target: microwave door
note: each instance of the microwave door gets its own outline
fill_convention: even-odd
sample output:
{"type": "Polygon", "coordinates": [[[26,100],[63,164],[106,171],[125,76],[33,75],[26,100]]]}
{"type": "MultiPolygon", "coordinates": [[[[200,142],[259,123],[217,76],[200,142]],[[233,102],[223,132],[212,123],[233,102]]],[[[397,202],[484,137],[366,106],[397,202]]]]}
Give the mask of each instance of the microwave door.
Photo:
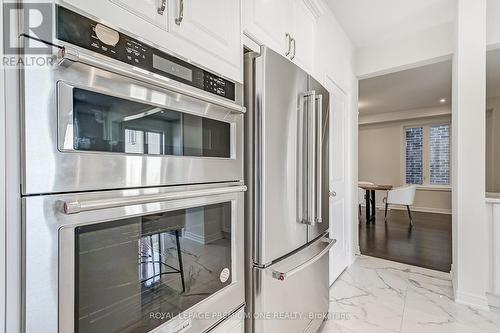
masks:
{"type": "Polygon", "coordinates": [[[247,110],[247,119],[250,117],[255,128],[251,129],[256,145],[248,155],[254,169],[253,174],[249,176],[255,200],[254,205],[254,262],[259,265],[265,265],[295,250],[307,243],[307,226],[300,222],[297,213],[297,195],[298,183],[297,179],[299,120],[301,105],[304,101],[301,94],[307,90],[307,75],[294,64],[273,51],[263,48],[260,56],[251,61],[247,58],[247,65],[254,68],[255,77],[247,78],[247,83],[255,85],[253,91],[247,99],[252,99],[256,106],[247,110]]]}

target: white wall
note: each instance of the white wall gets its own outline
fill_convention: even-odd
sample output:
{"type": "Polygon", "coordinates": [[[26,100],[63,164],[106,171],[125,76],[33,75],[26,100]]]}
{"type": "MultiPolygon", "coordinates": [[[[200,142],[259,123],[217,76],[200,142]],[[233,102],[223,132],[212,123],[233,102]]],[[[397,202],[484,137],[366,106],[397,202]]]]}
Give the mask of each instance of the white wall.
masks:
{"type": "Polygon", "coordinates": [[[487,220],[485,197],[485,163],[486,75],[486,0],[458,0],[456,35],[455,39],[456,45],[453,62],[452,156],[453,184],[453,226],[452,230],[453,248],[453,283],[456,302],[487,309],[488,303],[486,296],[488,277],[487,220]]]}
{"type": "Polygon", "coordinates": [[[486,100],[486,104],[488,111],[486,117],[486,191],[491,192],[500,193],[500,98],[486,100]]]}
{"type": "Polygon", "coordinates": [[[357,82],[355,70],[355,51],[354,47],[335,17],[329,8],[325,8],[323,15],[318,19],[315,40],[315,58],[313,71],[312,75],[321,82],[325,82],[326,76],[327,75],[334,79],[335,83],[345,92],[350,93],[357,87],[357,82]]]}
{"type": "MultiPolygon", "coordinates": [[[[0,68],[0,332],[5,332],[5,260],[5,216],[6,218],[5,209],[5,113],[4,70],[0,68]]],[[[0,3],[0,27],[3,27],[3,3],[0,3]]],[[[3,58],[3,33],[0,33],[0,48],[1,46],[0,54],[3,58]]]]}
{"type": "Polygon", "coordinates": [[[496,195],[497,196],[490,196],[487,200],[487,206],[488,226],[487,230],[488,236],[486,240],[489,253],[488,264],[489,268],[488,281],[488,298],[490,305],[500,308],[500,196],[496,195]]]}
{"type": "MultiPolygon", "coordinates": [[[[442,24],[423,31],[416,32],[401,39],[394,39],[386,40],[380,43],[363,48],[357,49],[357,76],[361,79],[398,71],[440,61],[444,59],[450,59],[453,54],[455,46],[455,23],[442,24]]],[[[495,48],[500,46],[500,0],[487,0],[487,37],[486,41],[489,48],[495,48]]]]}
{"type": "Polygon", "coordinates": [[[416,67],[445,60],[450,58],[453,51],[453,35],[454,29],[453,24],[443,24],[427,30],[416,32],[402,39],[392,40],[387,40],[378,44],[357,50],[357,60],[358,64],[357,71],[358,79],[367,78],[416,67]]]}
{"type": "Polygon", "coordinates": [[[500,46],[500,0],[488,0],[487,3],[487,39],[486,37],[488,48],[496,48],[500,46]]]}
{"type": "Polygon", "coordinates": [[[312,75],[319,81],[326,85],[327,79],[335,83],[346,95],[349,102],[346,135],[346,181],[348,185],[345,191],[346,195],[346,209],[345,216],[348,226],[347,235],[349,239],[347,245],[350,250],[349,257],[349,264],[353,263],[355,252],[358,247],[357,208],[357,161],[358,95],[358,82],[355,71],[356,65],[355,60],[355,48],[341,27],[332,11],[328,8],[324,8],[324,13],[317,21],[317,33],[315,37],[315,61],[312,75]]]}
{"type": "MultiPolygon", "coordinates": [[[[405,185],[404,174],[405,165],[403,144],[404,140],[403,127],[410,125],[422,125],[437,122],[443,123],[451,121],[450,110],[448,106],[447,115],[421,119],[414,119],[398,120],[389,122],[365,124],[359,126],[359,179],[365,181],[370,181],[380,184],[389,184],[395,186],[405,185]]],[[[416,211],[420,211],[451,214],[451,189],[446,189],[442,187],[432,189],[423,187],[419,187],[417,191],[414,204],[412,209],[416,211]]],[[[382,200],[385,195],[384,191],[377,194],[377,205],[381,207],[383,206],[382,200]]]]}

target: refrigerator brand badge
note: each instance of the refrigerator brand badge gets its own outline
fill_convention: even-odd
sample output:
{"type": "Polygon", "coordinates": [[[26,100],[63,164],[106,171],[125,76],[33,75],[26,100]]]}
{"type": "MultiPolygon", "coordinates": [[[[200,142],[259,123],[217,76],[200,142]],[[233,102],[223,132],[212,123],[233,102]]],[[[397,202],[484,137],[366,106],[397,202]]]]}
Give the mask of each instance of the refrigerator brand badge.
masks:
{"type": "Polygon", "coordinates": [[[221,271],[220,276],[220,280],[223,284],[224,283],[229,279],[230,273],[229,269],[227,268],[225,268],[221,271]]]}

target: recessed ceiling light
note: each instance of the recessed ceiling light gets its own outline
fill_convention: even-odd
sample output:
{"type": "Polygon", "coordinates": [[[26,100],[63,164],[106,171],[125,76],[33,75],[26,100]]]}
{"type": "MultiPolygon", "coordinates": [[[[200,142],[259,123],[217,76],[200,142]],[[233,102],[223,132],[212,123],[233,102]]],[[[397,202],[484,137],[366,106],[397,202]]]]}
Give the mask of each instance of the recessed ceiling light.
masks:
{"type": "Polygon", "coordinates": [[[447,99],[446,101],[446,98],[441,98],[440,101],[440,103],[446,103],[447,99]]]}

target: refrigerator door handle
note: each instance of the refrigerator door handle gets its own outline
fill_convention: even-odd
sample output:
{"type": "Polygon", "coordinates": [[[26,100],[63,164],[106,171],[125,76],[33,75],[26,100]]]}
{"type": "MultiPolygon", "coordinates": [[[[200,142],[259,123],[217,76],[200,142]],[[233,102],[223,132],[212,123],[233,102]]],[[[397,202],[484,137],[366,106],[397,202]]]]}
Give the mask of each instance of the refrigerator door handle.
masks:
{"type": "Polygon", "coordinates": [[[272,277],[280,281],[284,281],[289,278],[298,273],[319,260],[335,245],[337,239],[333,239],[326,237],[320,240],[329,243],[322,251],[312,258],[305,262],[285,272],[281,272],[276,270],[272,270],[272,277]]]}
{"type": "Polygon", "coordinates": [[[322,223],[322,186],[323,182],[322,177],[322,168],[323,160],[322,162],[323,144],[323,117],[322,113],[323,107],[323,96],[320,94],[316,96],[315,105],[317,107],[314,112],[317,120],[316,123],[316,157],[314,161],[316,164],[316,186],[315,190],[316,196],[316,223],[322,223]]]}
{"type": "Polygon", "coordinates": [[[301,142],[301,150],[303,155],[298,158],[299,170],[300,187],[298,191],[299,211],[299,218],[302,223],[312,225],[316,223],[316,172],[315,164],[316,152],[315,146],[316,136],[316,119],[315,115],[316,91],[309,91],[301,94],[301,109],[304,104],[307,105],[303,112],[301,119],[305,119],[305,124],[299,126],[299,133],[305,133],[305,142],[301,142]],[[306,104],[303,100],[307,100],[306,104]]]}

